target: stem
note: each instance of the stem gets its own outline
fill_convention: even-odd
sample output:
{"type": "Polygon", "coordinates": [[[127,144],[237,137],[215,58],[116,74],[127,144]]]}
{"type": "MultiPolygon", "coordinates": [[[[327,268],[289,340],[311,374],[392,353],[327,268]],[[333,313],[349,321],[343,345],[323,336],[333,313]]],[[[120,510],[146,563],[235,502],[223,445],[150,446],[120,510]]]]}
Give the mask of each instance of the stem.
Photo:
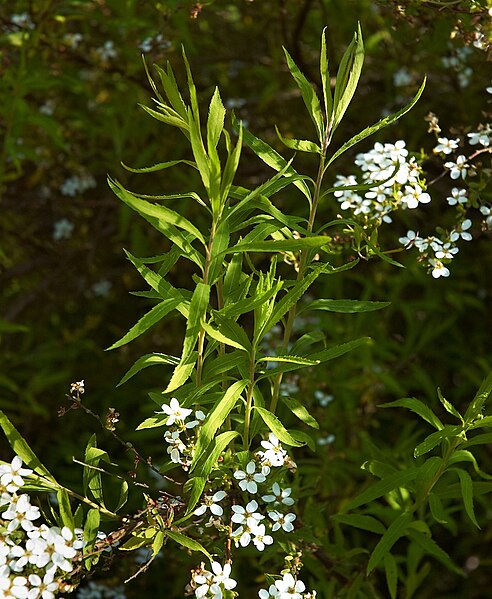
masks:
{"type": "Polygon", "coordinates": [[[255,383],[254,379],[255,367],[254,354],[254,350],[250,355],[250,363],[249,374],[250,380],[248,388],[247,395],[245,413],[244,427],[243,442],[243,447],[245,451],[249,449],[249,438],[251,418],[253,396],[253,392],[255,383]]]}
{"type": "MultiPolygon", "coordinates": [[[[217,225],[217,221],[213,217],[209,240],[206,250],[205,269],[204,267],[203,283],[208,285],[209,279],[209,273],[211,261],[212,247],[215,237],[217,225]]],[[[200,387],[203,368],[204,354],[205,330],[201,327],[200,330],[198,340],[198,353],[196,379],[196,385],[200,387]]]]}
{"type": "MultiPolygon", "coordinates": [[[[329,142],[329,127],[326,133],[325,142],[323,146],[323,153],[321,154],[315,187],[312,204],[311,203],[309,218],[307,228],[308,234],[313,231],[316,214],[320,198],[327,150],[329,142]]],[[[296,314],[297,302],[291,308],[288,313],[287,320],[284,331],[283,343],[282,346],[283,350],[287,350],[292,333],[296,314]]],[[[280,387],[284,373],[279,373],[275,378],[272,393],[272,400],[270,406],[270,411],[275,413],[279,398],[280,387]]],[[[304,250],[301,254],[297,277],[297,281],[303,280],[305,274],[307,258],[309,250],[304,250]]]]}

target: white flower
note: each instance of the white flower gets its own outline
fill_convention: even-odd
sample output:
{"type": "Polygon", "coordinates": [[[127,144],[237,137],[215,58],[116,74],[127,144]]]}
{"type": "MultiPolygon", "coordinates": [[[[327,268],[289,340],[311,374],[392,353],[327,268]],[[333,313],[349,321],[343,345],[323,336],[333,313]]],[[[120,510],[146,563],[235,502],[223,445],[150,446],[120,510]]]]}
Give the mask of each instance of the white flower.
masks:
{"type": "Polygon", "coordinates": [[[450,237],[450,241],[455,242],[461,237],[463,240],[468,241],[472,240],[472,235],[467,231],[472,225],[472,221],[469,219],[465,219],[458,227],[451,232],[450,237]]]}
{"type": "Polygon", "coordinates": [[[445,137],[439,137],[438,140],[438,145],[433,149],[434,153],[450,154],[458,148],[459,143],[459,139],[451,140],[445,137]]]}
{"type": "Polygon", "coordinates": [[[230,577],[231,571],[231,564],[227,563],[222,567],[219,562],[214,561],[211,565],[212,570],[214,575],[213,578],[215,583],[223,586],[225,590],[230,590],[236,587],[237,583],[235,580],[230,577]]]}
{"type": "Polygon", "coordinates": [[[395,87],[401,87],[406,86],[412,83],[412,77],[410,73],[406,67],[403,67],[394,72],[393,77],[393,83],[395,87]]]}
{"type": "Polygon", "coordinates": [[[406,249],[408,249],[415,245],[417,241],[421,240],[421,239],[417,234],[417,233],[412,230],[408,230],[406,236],[402,237],[399,238],[399,242],[403,245],[404,245],[406,249]]]}
{"type": "Polygon", "coordinates": [[[467,135],[469,138],[469,145],[475,145],[479,144],[487,148],[491,143],[491,139],[492,129],[489,124],[487,126],[475,132],[468,133],[467,135]]]}
{"type": "Polygon", "coordinates": [[[450,273],[448,268],[447,268],[438,260],[431,259],[429,262],[432,267],[432,275],[434,278],[438,278],[442,276],[444,277],[448,277],[450,273]]]}
{"type": "Polygon", "coordinates": [[[199,410],[195,412],[195,420],[189,422],[185,425],[187,429],[191,429],[201,424],[202,424],[206,417],[206,415],[203,411],[199,410]]]}
{"type": "Polygon", "coordinates": [[[401,200],[408,208],[412,209],[417,207],[421,203],[429,203],[431,200],[430,194],[423,192],[422,188],[419,184],[415,183],[411,186],[405,185],[405,193],[401,199],[401,200]]]}
{"type": "Polygon", "coordinates": [[[246,467],[246,472],[240,470],[234,471],[234,476],[239,482],[239,486],[243,491],[247,491],[252,494],[255,494],[257,491],[257,483],[263,483],[266,479],[265,474],[261,473],[256,473],[256,464],[254,461],[250,461],[246,467]]]}
{"type": "Polygon", "coordinates": [[[295,503],[294,499],[290,497],[291,492],[291,488],[287,488],[282,490],[276,481],[272,486],[272,491],[273,495],[266,495],[262,496],[262,500],[268,503],[273,502],[281,503],[285,505],[290,506],[295,503]]]}
{"type": "Polygon", "coordinates": [[[167,453],[170,454],[171,460],[174,463],[178,464],[182,463],[181,453],[188,449],[179,436],[179,431],[166,431],[164,437],[165,441],[170,444],[167,449],[167,453]]]}
{"type": "Polygon", "coordinates": [[[114,46],[114,42],[108,39],[103,46],[96,49],[96,52],[103,61],[107,61],[117,56],[117,52],[114,46]]]}
{"type": "Polygon", "coordinates": [[[419,239],[415,241],[415,245],[421,253],[425,252],[429,247],[434,251],[438,251],[442,245],[442,241],[434,236],[427,236],[429,237],[419,239]]]}
{"type": "Polygon", "coordinates": [[[446,243],[436,252],[436,256],[439,260],[444,259],[452,259],[457,252],[459,251],[458,247],[450,245],[452,244],[450,243],[446,243]]]}
{"type": "Polygon", "coordinates": [[[332,401],[334,400],[334,396],[330,394],[327,394],[320,390],[316,390],[314,393],[314,397],[319,401],[320,406],[325,407],[332,401]]]}
{"type": "Polygon", "coordinates": [[[0,483],[5,487],[8,492],[14,493],[23,486],[24,482],[23,477],[28,476],[33,473],[31,469],[22,468],[22,459],[16,455],[10,464],[4,464],[0,465],[0,483]]]}
{"type": "Polygon", "coordinates": [[[260,590],[258,594],[260,599],[269,599],[273,598],[278,599],[279,597],[279,592],[276,586],[274,584],[270,586],[268,591],[263,589],[260,590]]]}
{"type": "Polygon", "coordinates": [[[465,180],[469,166],[466,162],[466,158],[463,154],[457,157],[456,163],[452,162],[446,162],[444,166],[450,170],[450,177],[454,180],[461,177],[465,180]]]}
{"type": "MultiPolygon", "coordinates": [[[[492,229],[492,210],[490,206],[487,206],[483,205],[480,207],[480,211],[486,218],[486,223],[489,229],[492,229]]],[[[0,504],[1,506],[1,501],[0,504]]]]}
{"type": "Polygon", "coordinates": [[[11,532],[15,530],[20,526],[26,531],[32,530],[34,527],[32,521],[40,517],[40,513],[39,508],[30,504],[30,499],[28,495],[24,494],[14,500],[11,502],[7,510],[3,513],[2,517],[10,521],[6,531],[11,532]]]}
{"type": "Polygon", "coordinates": [[[289,513],[285,515],[277,511],[272,511],[267,514],[274,523],[272,527],[273,533],[281,528],[286,532],[291,532],[295,529],[292,523],[296,518],[296,515],[293,513],[289,513]]]}
{"type": "Polygon", "coordinates": [[[251,500],[245,507],[238,505],[233,505],[232,508],[233,514],[231,518],[232,522],[245,525],[251,528],[256,527],[262,519],[264,519],[263,515],[256,511],[258,508],[258,504],[255,500],[251,500]]]}
{"type": "Polygon", "coordinates": [[[290,572],[284,575],[282,580],[278,580],[274,583],[279,592],[279,599],[303,599],[301,594],[305,589],[305,585],[302,581],[298,580],[296,581],[290,572]]]}
{"type": "Polygon", "coordinates": [[[287,456],[286,451],[282,447],[279,441],[276,436],[270,432],[268,441],[262,440],[261,445],[267,450],[262,454],[263,461],[272,466],[282,466],[284,463],[287,456]]]}
{"type": "Polygon", "coordinates": [[[269,535],[265,534],[266,530],[264,524],[259,524],[253,531],[254,536],[253,538],[253,542],[259,551],[263,551],[266,545],[271,545],[273,542],[273,538],[269,535]]]}
{"type": "Polygon", "coordinates": [[[59,220],[54,224],[52,237],[55,241],[59,241],[63,239],[69,239],[73,233],[74,227],[74,223],[65,218],[59,220]]]}
{"type": "Polygon", "coordinates": [[[162,411],[169,416],[166,423],[169,427],[177,421],[181,422],[184,421],[189,414],[193,411],[190,409],[181,408],[179,403],[176,398],[171,398],[169,405],[165,404],[162,405],[162,411]]]}
{"type": "Polygon", "coordinates": [[[28,599],[38,599],[40,596],[43,599],[53,599],[58,588],[58,583],[53,581],[53,573],[46,573],[42,580],[39,575],[33,574],[29,575],[29,582],[31,586],[31,589],[28,594],[28,599]]]}
{"type": "Polygon", "coordinates": [[[467,194],[466,189],[461,189],[454,187],[451,192],[452,196],[446,198],[450,206],[458,204],[463,204],[467,202],[467,194]]]}
{"type": "Polygon", "coordinates": [[[204,503],[194,511],[194,515],[200,516],[204,514],[209,509],[211,513],[217,516],[221,516],[223,513],[223,508],[217,503],[224,499],[227,495],[225,491],[221,490],[216,492],[213,496],[206,495],[204,498],[204,503]]]}

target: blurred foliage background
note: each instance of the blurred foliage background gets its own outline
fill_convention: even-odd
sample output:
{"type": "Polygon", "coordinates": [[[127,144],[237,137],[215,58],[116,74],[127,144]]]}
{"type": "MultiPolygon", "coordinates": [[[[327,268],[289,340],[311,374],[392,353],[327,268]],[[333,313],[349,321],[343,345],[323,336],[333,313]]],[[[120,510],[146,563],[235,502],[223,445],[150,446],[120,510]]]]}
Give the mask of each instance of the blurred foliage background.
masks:
{"type": "MultiPolygon", "coordinates": [[[[193,190],[189,171],[167,170],[144,178],[124,170],[119,162],[138,167],[187,156],[183,141],[137,108],[151,97],[141,54],[149,67],[170,61],[179,79],[184,80],[181,45],[187,49],[200,95],[207,98],[218,84],[224,101],[256,134],[283,152],[273,125],[280,124],[283,134],[306,138],[311,130],[283,59],[282,44],[312,81],[316,82],[320,33],[326,25],[330,63],[336,65],[360,20],[368,53],[359,89],[335,143],[339,143],[410,100],[425,74],[429,77],[425,94],[412,112],[377,138],[381,141],[404,139],[411,150],[425,153],[429,180],[441,168],[431,154],[436,141],[423,118],[432,110],[449,136],[473,130],[492,113],[492,97],[484,91],[491,83],[491,2],[482,1],[358,0],[210,0],[206,2],[139,0],[10,0],[0,5],[0,283],[0,403],[49,468],[69,485],[80,485],[81,469],[72,463],[97,425],[73,410],[59,420],[57,413],[71,382],[85,378],[87,405],[103,416],[111,406],[121,414],[118,432],[150,456],[164,451],[162,439],[152,433],[136,435],[133,428],[154,408],[146,393],[162,387],[162,372],[148,369],[118,389],[115,385],[138,356],[155,351],[173,354],[180,341],[180,323],[171,321],[116,352],[103,352],[147,310],[146,301],[128,294],[140,288],[137,274],[124,258],[123,247],[140,256],[163,253],[157,233],[113,197],[105,181],[108,173],[139,192],[160,194],[193,190]]],[[[340,496],[355,494],[367,476],[359,466],[377,450],[404,460],[421,434],[415,418],[395,410],[379,410],[378,404],[413,395],[437,408],[436,389],[439,385],[456,406],[467,404],[492,364],[492,264],[491,231],[481,230],[478,210],[472,215],[474,239],[454,259],[450,278],[436,280],[427,274],[411,253],[395,255],[407,266],[404,270],[373,260],[337,277],[327,277],[319,297],[390,300],[392,305],[384,311],[353,316],[330,314],[302,323],[305,328],[323,326],[337,343],[363,334],[373,337],[373,345],[330,363],[329,370],[289,381],[312,406],[322,427],[317,455],[297,453],[300,470],[318,490],[305,504],[304,522],[332,534],[328,517],[338,509],[340,496]]],[[[492,512],[485,499],[478,508],[483,528],[479,534],[461,522],[459,542],[445,529],[439,542],[470,575],[463,579],[434,564],[418,597],[486,597],[491,585],[492,512]]],[[[380,243],[384,249],[399,248],[398,240],[410,227],[424,235],[436,224],[445,224],[447,190],[439,180],[430,190],[434,202],[381,228],[380,243]]],[[[160,565],[126,587],[126,596],[180,597],[188,576],[178,559],[165,553],[166,581],[160,565]]],[[[272,175],[253,155],[241,172],[242,184],[252,187],[272,175]]],[[[187,287],[192,272],[172,271],[173,285],[187,287]]],[[[354,152],[336,164],[339,174],[352,173],[354,152]]],[[[336,200],[324,204],[321,218],[331,219],[340,211],[336,200]]],[[[106,439],[100,441],[131,469],[134,464],[106,439]]],[[[385,597],[385,583],[373,574],[374,597],[385,597]]],[[[119,580],[118,564],[102,577],[111,585],[119,580]]],[[[319,571],[306,559],[316,589],[319,571]]],[[[294,204],[298,200],[292,190],[279,201],[294,204]]],[[[346,544],[361,542],[356,533],[347,533],[346,544]]],[[[252,579],[247,562],[243,574],[252,579]]],[[[482,456],[490,464],[490,451],[482,456]]]]}

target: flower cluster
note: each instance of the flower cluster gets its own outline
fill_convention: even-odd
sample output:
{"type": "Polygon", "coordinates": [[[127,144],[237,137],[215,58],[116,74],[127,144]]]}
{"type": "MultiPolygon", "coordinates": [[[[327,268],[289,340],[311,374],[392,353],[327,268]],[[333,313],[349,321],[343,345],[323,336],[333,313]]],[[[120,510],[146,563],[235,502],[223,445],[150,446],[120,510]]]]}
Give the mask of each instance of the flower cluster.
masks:
{"type": "Polygon", "coordinates": [[[0,517],[0,596],[22,599],[52,599],[58,591],[60,582],[64,575],[73,570],[73,562],[84,543],[75,539],[71,530],[67,528],[49,527],[43,524],[37,526],[34,522],[40,518],[39,508],[32,505],[29,495],[17,493],[24,484],[24,477],[31,475],[33,471],[23,467],[21,457],[15,456],[11,463],[0,465],[0,507],[6,507],[0,517]]]}
{"type": "Polygon", "coordinates": [[[162,412],[167,416],[166,425],[171,428],[165,432],[164,438],[168,445],[167,452],[170,456],[171,461],[176,464],[180,464],[184,470],[188,469],[192,461],[194,444],[194,437],[189,437],[189,431],[202,424],[206,417],[205,413],[201,410],[195,411],[195,419],[191,421],[185,422],[192,412],[192,410],[181,407],[177,398],[171,398],[170,403],[162,405],[162,412]],[[181,438],[182,433],[186,435],[185,439],[181,438]]]}
{"type": "Polygon", "coordinates": [[[223,567],[219,562],[213,561],[211,564],[211,572],[205,569],[203,562],[200,567],[192,572],[191,588],[194,590],[196,598],[218,599],[222,599],[223,595],[226,590],[231,590],[236,587],[237,583],[231,576],[231,563],[226,563],[223,567]]]}
{"type": "Polygon", "coordinates": [[[63,195],[68,196],[74,197],[79,194],[83,193],[89,189],[96,187],[96,182],[93,176],[85,174],[81,175],[74,175],[66,179],[61,186],[60,191],[63,195]]]}
{"type": "Polygon", "coordinates": [[[376,143],[370,151],[365,153],[360,153],[356,156],[355,163],[360,169],[362,182],[355,175],[345,176],[337,175],[334,187],[341,188],[333,193],[340,203],[341,210],[351,210],[354,218],[364,226],[371,224],[379,225],[381,222],[392,223],[390,213],[400,208],[405,209],[413,209],[432,200],[430,196],[425,190],[426,185],[422,169],[415,157],[408,158],[409,153],[403,140],[399,140],[394,144],[387,144],[376,143]],[[359,187],[368,185],[372,186],[361,195],[359,187]]]}
{"type": "Polygon", "coordinates": [[[274,584],[270,585],[269,590],[261,589],[258,594],[260,599],[315,599],[317,594],[315,590],[305,593],[306,586],[303,581],[295,577],[289,572],[284,574],[282,579],[276,580],[274,584]]]}

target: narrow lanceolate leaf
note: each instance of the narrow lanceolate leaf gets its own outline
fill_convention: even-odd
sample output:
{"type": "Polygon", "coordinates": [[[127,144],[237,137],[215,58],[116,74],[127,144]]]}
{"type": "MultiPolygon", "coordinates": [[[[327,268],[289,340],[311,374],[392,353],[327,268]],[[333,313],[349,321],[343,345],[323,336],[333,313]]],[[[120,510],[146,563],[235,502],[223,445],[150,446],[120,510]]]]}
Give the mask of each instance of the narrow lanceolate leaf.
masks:
{"type": "Polygon", "coordinates": [[[359,24],[353,40],[342,57],[337,75],[334,96],[334,114],[333,131],[337,128],[352,99],[359,81],[360,76],[364,59],[364,49],[360,24],[359,24]]]}
{"type": "Polygon", "coordinates": [[[322,31],[320,60],[320,71],[325,109],[328,123],[330,122],[333,108],[333,100],[331,91],[329,70],[326,45],[326,27],[322,31]]]}
{"type": "MultiPolygon", "coordinates": [[[[249,131],[243,127],[244,141],[253,152],[269,166],[277,171],[281,171],[284,167],[288,167],[284,176],[287,178],[297,177],[294,184],[305,196],[311,202],[311,193],[309,188],[305,182],[301,180],[298,172],[293,167],[289,166],[286,160],[277,152],[266,143],[256,137],[249,131]]],[[[233,124],[237,130],[239,126],[237,120],[233,115],[233,124]]]]}
{"type": "Polygon", "coordinates": [[[411,410],[438,430],[442,430],[444,426],[438,417],[433,412],[430,408],[421,401],[415,398],[403,398],[401,399],[387,403],[378,405],[378,407],[383,408],[401,407],[411,410]]]}
{"type": "Polygon", "coordinates": [[[450,402],[446,399],[443,396],[440,388],[438,388],[437,391],[439,399],[441,403],[444,407],[448,413],[449,413],[459,420],[463,423],[465,423],[464,422],[463,418],[450,402]]]}
{"type": "MultiPolygon", "coordinates": [[[[100,522],[100,511],[94,508],[90,508],[88,512],[84,527],[84,553],[90,553],[96,539],[99,528],[100,522]]],[[[87,557],[86,564],[90,565],[90,558],[87,557]]]]}
{"type": "Polygon", "coordinates": [[[446,566],[451,571],[459,575],[463,576],[463,571],[452,561],[447,553],[432,539],[430,535],[420,532],[409,527],[408,532],[408,536],[420,546],[427,553],[433,556],[446,566]]]}
{"type": "Polygon", "coordinates": [[[109,351],[120,347],[130,342],[145,332],[153,326],[162,320],[162,318],[175,309],[181,302],[179,299],[174,298],[165,300],[155,306],[140,319],[138,321],[122,338],[107,349],[109,351]]]}
{"type": "Polygon", "coordinates": [[[184,295],[188,293],[176,289],[161,276],[144,265],[143,262],[134,256],[129,251],[124,250],[126,255],[146,282],[164,299],[179,299],[181,303],[177,307],[177,309],[187,320],[189,316],[189,298],[184,295]]]}
{"type": "Polygon", "coordinates": [[[193,551],[199,551],[212,561],[212,558],[208,551],[197,541],[191,538],[186,536],[180,532],[168,530],[166,530],[166,536],[175,542],[184,547],[193,551]]]}
{"type": "Polygon", "coordinates": [[[221,332],[210,325],[203,321],[202,322],[202,326],[208,335],[218,342],[244,351],[248,351],[248,348],[243,346],[238,342],[231,338],[225,335],[221,332]]]}
{"type": "Polygon", "coordinates": [[[189,313],[182,354],[180,361],[174,372],[170,382],[166,389],[166,393],[173,391],[183,385],[191,374],[196,362],[196,353],[194,350],[200,332],[202,319],[204,319],[208,308],[210,292],[210,286],[203,283],[198,283],[191,299],[189,313]]]}
{"type": "Polygon", "coordinates": [[[395,559],[391,553],[387,553],[385,556],[383,561],[385,570],[386,579],[391,598],[392,599],[396,599],[397,594],[398,572],[397,564],[395,559]]]}
{"type": "Polygon", "coordinates": [[[235,383],[225,392],[223,396],[214,407],[209,414],[199,433],[194,453],[193,461],[190,468],[190,473],[194,470],[209,446],[217,431],[222,425],[230,412],[236,404],[241,394],[249,381],[242,380],[235,383]]]}
{"type": "Polygon", "coordinates": [[[169,168],[179,164],[186,164],[195,168],[197,167],[193,162],[186,160],[175,160],[167,162],[159,163],[148,167],[134,168],[129,166],[121,162],[121,166],[130,172],[137,173],[150,173],[155,172],[169,168]]]}
{"type": "Polygon", "coordinates": [[[5,414],[0,410],[0,425],[3,430],[8,442],[15,454],[21,458],[26,467],[32,470],[41,476],[57,484],[55,479],[44,466],[5,414]]]}
{"type": "Polygon", "coordinates": [[[173,108],[183,119],[187,120],[187,111],[186,106],[179,91],[172,68],[168,60],[167,63],[167,72],[157,65],[154,66],[158,73],[163,87],[167,97],[173,108]]]}
{"type": "Polygon", "coordinates": [[[416,457],[423,455],[428,452],[435,448],[443,439],[455,437],[459,435],[462,431],[462,426],[457,426],[445,425],[442,429],[435,432],[430,435],[421,443],[415,448],[414,455],[416,457]]]}
{"type": "Polygon", "coordinates": [[[382,523],[374,517],[366,515],[356,514],[342,514],[340,515],[336,515],[332,517],[334,521],[367,531],[382,535],[386,529],[382,523]]]}
{"type": "Polygon", "coordinates": [[[416,104],[422,94],[425,87],[426,80],[425,78],[422,84],[414,98],[404,107],[394,114],[382,119],[375,124],[366,128],[361,132],[342,145],[331,157],[327,162],[325,166],[325,170],[339,157],[349,149],[376,132],[393,123],[410,111],[412,107],[416,104]]]}
{"type": "Polygon", "coordinates": [[[207,146],[209,154],[215,150],[219,141],[224,125],[226,110],[221,100],[218,88],[215,88],[215,90],[209,106],[209,112],[207,124],[207,146]]]}
{"type": "Polygon", "coordinates": [[[323,115],[318,97],[313,87],[299,69],[286,49],[284,47],[284,51],[286,58],[288,67],[301,92],[302,97],[311,118],[315,126],[318,138],[321,144],[324,136],[324,126],[323,115]]]}
{"type": "Polygon", "coordinates": [[[314,236],[297,239],[273,240],[246,242],[240,242],[225,252],[226,254],[242,252],[271,252],[275,253],[279,251],[300,251],[304,249],[315,248],[320,248],[326,245],[330,242],[330,238],[325,236],[314,236]]]}
{"type": "Polygon", "coordinates": [[[367,574],[369,574],[374,568],[378,566],[381,561],[390,551],[393,546],[406,532],[410,523],[412,522],[413,518],[412,514],[405,512],[398,516],[398,517],[388,528],[376,546],[371,555],[367,568],[367,574]]]}
{"type": "Polygon", "coordinates": [[[185,516],[191,513],[200,499],[204,489],[207,482],[207,476],[194,476],[191,480],[191,489],[185,516]]]}
{"type": "Polygon", "coordinates": [[[289,363],[296,364],[304,366],[312,366],[317,365],[321,362],[318,360],[314,360],[300,356],[290,355],[281,355],[277,356],[259,356],[257,362],[257,363],[266,362],[270,362],[289,363]]]}
{"type": "Polygon", "coordinates": [[[459,477],[460,481],[461,492],[466,513],[472,522],[477,528],[481,528],[478,523],[475,516],[474,512],[473,495],[473,483],[471,478],[469,474],[464,470],[460,468],[451,468],[448,470],[452,470],[456,471],[459,477]]]}
{"type": "Polygon", "coordinates": [[[63,525],[67,527],[73,532],[74,528],[74,520],[70,503],[69,495],[65,489],[60,489],[57,493],[57,497],[61,520],[63,525]]]}
{"type": "Polygon", "coordinates": [[[166,425],[168,419],[168,415],[156,415],[158,416],[148,418],[143,421],[135,430],[143,430],[153,428],[157,428],[166,425]]]}
{"type": "Polygon", "coordinates": [[[342,508],[344,512],[354,509],[360,506],[371,502],[386,495],[396,489],[402,487],[404,488],[416,478],[419,473],[419,469],[417,468],[407,469],[407,470],[390,475],[372,485],[358,496],[342,508]]]}
{"type": "Polygon", "coordinates": [[[464,419],[467,423],[471,422],[481,415],[482,408],[484,404],[487,400],[492,391],[492,370],[482,383],[474,399],[466,411],[464,419]]]}
{"type": "Polygon", "coordinates": [[[205,245],[205,239],[199,230],[190,222],[184,217],[178,213],[162,205],[153,204],[137,197],[122,187],[118,182],[108,178],[108,182],[110,187],[115,194],[119,198],[126,204],[141,215],[145,217],[151,217],[169,225],[185,230],[199,240],[205,245]]]}
{"type": "Polygon", "coordinates": [[[134,364],[127,372],[120,381],[117,386],[121,386],[122,385],[136,374],[145,368],[155,365],[168,365],[177,366],[179,363],[179,358],[176,357],[158,353],[144,355],[138,359],[134,364]]]}
{"type": "Polygon", "coordinates": [[[321,150],[320,146],[313,142],[306,140],[302,140],[291,138],[284,137],[280,132],[280,131],[276,125],[276,131],[277,135],[282,143],[288,148],[293,150],[316,154],[320,154],[321,150]]]}
{"type": "Polygon", "coordinates": [[[294,398],[290,397],[282,396],[282,401],[289,409],[293,413],[303,422],[309,426],[313,428],[319,429],[319,425],[315,418],[311,415],[305,406],[300,402],[294,398]]]}
{"type": "Polygon", "coordinates": [[[213,448],[196,467],[196,475],[199,476],[207,477],[218,464],[219,457],[232,440],[237,437],[239,433],[236,431],[227,431],[222,433],[215,438],[213,448]]]}
{"type": "Polygon", "coordinates": [[[266,409],[255,405],[254,408],[259,414],[264,422],[270,430],[280,441],[290,446],[299,447],[306,443],[297,440],[290,434],[280,421],[273,413],[266,409]]]}
{"type": "Polygon", "coordinates": [[[301,307],[298,311],[298,313],[310,310],[322,310],[343,313],[354,313],[375,311],[389,306],[392,302],[380,301],[370,301],[348,300],[320,299],[319,300],[315,300],[301,307]]]}

